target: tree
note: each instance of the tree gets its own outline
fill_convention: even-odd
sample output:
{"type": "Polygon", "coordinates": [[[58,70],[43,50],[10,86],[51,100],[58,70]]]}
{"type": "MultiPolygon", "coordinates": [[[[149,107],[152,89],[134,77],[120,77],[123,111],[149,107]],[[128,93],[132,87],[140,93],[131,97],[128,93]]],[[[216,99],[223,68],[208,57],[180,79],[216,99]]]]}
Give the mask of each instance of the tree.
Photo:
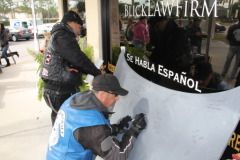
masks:
{"type": "Polygon", "coordinates": [[[0,3],[0,14],[4,15],[10,12],[11,12],[11,8],[12,0],[1,0],[0,3]]]}
{"type": "Polygon", "coordinates": [[[40,13],[41,14],[43,19],[47,19],[47,23],[48,21],[49,18],[54,18],[58,17],[58,13],[57,10],[56,5],[55,5],[53,0],[35,0],[35,3],[36,13],[40,13]]]}
{"type": "Polygon", "coordinates": [[[235,17],[237,12],[238,15],[236,16],[239,16],[240,8],[240,2],[236,2],[232,5],[231,9],[232,7],[231,11],[231,15],[230,13],[231,17],[235,17]]]}
{"type": "Polygon", "coordinates": [[[78,2],[77,6],[76,6],[79,13],[81,12],[85,12],[85,2],[83,1],[79,1],[81,2],[78,2]]]}
{"type": "Polygon", "coordinates": [[[32,13],[32,10],[30,6],[30,3],[25,1],[22,1],[22,4],[17,6],[16,8],[15,6],[15,12],[21,13],[25,13],[30,14],[32,13]]]}

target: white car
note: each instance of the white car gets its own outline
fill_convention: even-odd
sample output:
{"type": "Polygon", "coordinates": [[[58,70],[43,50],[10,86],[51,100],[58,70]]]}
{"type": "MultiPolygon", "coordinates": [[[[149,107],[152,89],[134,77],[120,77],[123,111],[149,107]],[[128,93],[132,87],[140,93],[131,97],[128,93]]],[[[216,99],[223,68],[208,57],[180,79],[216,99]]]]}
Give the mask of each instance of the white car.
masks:
{"type": "Polygon", "coordinates": [[[14,42],[19,40],[20,39],[24,39],[29,40],[32,36],[31,30],[26,28],[10,28],[9,31],[9,40],[15,41],[14,42]]]}
{"type": "MultiPolygon", "coordinates": [[[[47,23],[45,24],[37,25],[37,36],[40,37],[44,37],[44,33],[49,32],[53,29],[51,28],[56,24],[54,23],[47,23]]],[[[31,31],[32,29],[32,33],[34,33],[33,28],[32,26],[31,31]]]]}
{"type": "Polygon", "coordinates": [[[44,33],[49,32],[53,29],[51,28],[56,24],[54,23],[48,23],[40,25],[37,26],[38,30],[38,36],[44,36],[44,33]]]}

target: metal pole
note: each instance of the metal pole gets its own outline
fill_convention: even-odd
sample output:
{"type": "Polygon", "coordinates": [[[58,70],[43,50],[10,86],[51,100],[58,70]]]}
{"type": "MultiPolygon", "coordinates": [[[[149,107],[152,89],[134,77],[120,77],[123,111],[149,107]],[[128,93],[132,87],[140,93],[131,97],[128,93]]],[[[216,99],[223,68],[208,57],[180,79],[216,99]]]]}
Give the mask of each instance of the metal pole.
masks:
{"type": "Polygon", "coordinates": [[[228,18],[231,18],[231,14],[232,4],[232,0],[229,0],[228,9],[228,18]]]}
{"type": "MultiPolygon", "coordinates": [[[[208,26],[208,34],[206,48],[206,56],[209,57],[210,43],[211,43],[212,35],[213,20],[213,17],[214,19],[212,12],[211,14],[208,19],[209,19],[208,26]]],[[[209,0],[211,1],[208,1],[208,6],[213,3],[213,0],[209,0]]]]}
{"type": "Polygon", "coordinates": [[[213,18],[213,14],[211,14],[209,18],[208,27],[208,34],[206,48],[206,55],[208,58],[209,54],[210,46],[212,35],[212,28],[213,18]]]}
{"type": "Polygon", "coordinates": [[[36,18],[35,11],[34,0],[31,0],[32,15],[33,19],[33,24],[34,38],[34,49],[37,53],[39,50],[39,43],[37,37],[37,27],[36,18]]]}

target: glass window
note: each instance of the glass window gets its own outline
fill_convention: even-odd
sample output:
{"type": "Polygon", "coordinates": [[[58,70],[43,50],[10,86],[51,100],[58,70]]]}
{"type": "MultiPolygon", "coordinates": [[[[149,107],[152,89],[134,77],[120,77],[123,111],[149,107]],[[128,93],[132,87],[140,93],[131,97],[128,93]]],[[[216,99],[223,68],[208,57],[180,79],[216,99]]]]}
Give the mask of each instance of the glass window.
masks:
{"type": "MultiPolygon", "coordinates": [[[[227,39],[227,28],[236,22],[238,15],[238,8],[239,2],[233,2],[230,4],[223,1],[219,2],[215,1],[211,4],[207,1],[199,1],[196,10],[191,10],[191,6],[197,4],[192,4],[191,1],[181,1],[177,4],[167,0],[160,1],[156,0],[118,0],[118,9],[114,9],[115,5],[110,3],[110,41],[111,45],[110,63],[116,65],[121,46],[125,46],[128,53],[139,59],[138,63],[128,63],[136,72],[145,78],[153,82],[166,87],[182,91],[200,93],[195,89],[197,84],[203,93],[218,92],[233,88],[240,83],[240,77],[237,72],[238,66],[238,60],[231,65],[225,64],[229,50],[229,43],[227,39]],[[183,6],[181,10],[179,6],[183,6]],[[116,10],[119,13],[116,15],[116,10]]],[[[230,44],[230,52],[237,56],[237,51],[231,50],[230,44]]]]}
{"type": "Polygon", "coordinates": [[[23,29],[24,28],[28,28],[28,26],[27,22],[22,22],[23,29]]]}

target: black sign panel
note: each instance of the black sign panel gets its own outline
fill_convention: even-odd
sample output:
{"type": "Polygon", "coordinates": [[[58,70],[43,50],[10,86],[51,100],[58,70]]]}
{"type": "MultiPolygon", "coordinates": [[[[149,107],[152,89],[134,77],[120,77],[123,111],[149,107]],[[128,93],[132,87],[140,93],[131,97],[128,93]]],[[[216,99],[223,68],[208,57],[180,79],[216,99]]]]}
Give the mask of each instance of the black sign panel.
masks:
{"type": "Polygon", "coordinates": [[[236,129],[235,130],[231,138],[228,143],[228,145],[225,150],[221,159],[222,160],[230,160],[228,159],[240,160],[240,122],[239,122],[236,129]]]}

